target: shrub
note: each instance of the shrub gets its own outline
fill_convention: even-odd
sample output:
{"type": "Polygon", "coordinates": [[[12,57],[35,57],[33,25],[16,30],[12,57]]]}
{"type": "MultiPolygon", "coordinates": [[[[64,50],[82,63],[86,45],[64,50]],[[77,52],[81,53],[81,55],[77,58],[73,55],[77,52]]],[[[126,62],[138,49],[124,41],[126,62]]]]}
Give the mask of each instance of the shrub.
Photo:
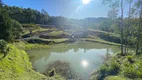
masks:
{"type": "Polygon", "coordinates": [[[137,63],[139,64],[136,63],[132,65],[130,65],[124,68],[124,73],[123,71],[124,76],[134,79],[135,78],[142,78],[142,63],[137,63]],[[141,64],[141,65],[140,66],[140,64],[141,64]]]}
{"type": "Polygon", "coordinates": [[[2,57],[6,57],[7,53],[9,52],[9,48],[6,41],[2,40],[0,40],[0,54],[1,52],[4,56],[2,57]]]}
{"type": "Polygon", "coordinates": [[[12,34],[14,38],[20,38],[22,36],[23,32],[23,27],[18,21],[11,19],[12,27],[12,34]]]}
{"type": "Polygon", "coordinates": [[[108,76],[113,75],[117,75],[119,73],[120,69],[120,64],[118,62],[114,61],[115,62],[110,61],[110,63],[107,63],[101,66],[99,70],[94,73],[96,75],[92,75],[94,76],[94,79],[91,80],[97,79],[95,80],[101,80],[108,76]]]}
{"type": "Polygon", "coordinates": [[[109,76],[104,79],[105,80],[128,80],[126,78],[119,76],[109,76]]]}
{"type": "Polygon", "coordinates": [[[131,56],[127,56],[127,60],[131,63],[134,63],[133,57],[131,56]]]}
{"type": "Polygon", "coordinates": [[[115,62],[111,62],[108,73],[110,74],[108,75],[115,75],[119,73],[120,67],[119,63],[114,61],[115,62]]]}

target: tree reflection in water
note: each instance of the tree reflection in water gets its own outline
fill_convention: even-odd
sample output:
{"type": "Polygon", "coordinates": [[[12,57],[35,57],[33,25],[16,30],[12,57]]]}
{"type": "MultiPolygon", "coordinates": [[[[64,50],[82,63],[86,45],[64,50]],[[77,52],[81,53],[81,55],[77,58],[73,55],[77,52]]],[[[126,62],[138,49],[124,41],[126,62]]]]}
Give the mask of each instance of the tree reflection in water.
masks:
{"type": "Polygon", "coordinates": [[[60,75],[64,77],[68,80],[69,79],[78,80],[82,80],[82,79],[79,73],[78,73],[69,66],[71,65],[67,62],[63,62],[59,60],[57,61],[56,61],[52,63],[50,63],[47,67],[46,72],[44,73],[47,77],[49,74],[48,72],[54,69],[55,69],[55,73],[58,75],[60,75]]]}

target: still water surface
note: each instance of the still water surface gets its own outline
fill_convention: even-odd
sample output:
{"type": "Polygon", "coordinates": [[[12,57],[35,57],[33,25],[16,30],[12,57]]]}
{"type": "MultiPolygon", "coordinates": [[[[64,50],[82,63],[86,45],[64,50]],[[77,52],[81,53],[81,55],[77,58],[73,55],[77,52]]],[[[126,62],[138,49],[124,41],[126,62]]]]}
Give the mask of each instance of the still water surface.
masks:
{"type": "Polygon", "coordinates": [[[92,71],[97,70],[102,64],[104,60],[104,56],[109,53],[110,54],[112,54],[120,51],[120,48],[117,46],[108,45],[104,44],[89,42],[76,42],[74,43],[68,44],[62,43],[64,44],[58,44],[54,45],[49,49],[35,49],[27,51],[28,52],[30,57],[30,61],[32,62],[33,66],[34,67],[36,71],[43,73],[45,72],[48,66],[48,64],[52,63],[58,60],[63,61],[70,63],[70,67],[76,71],[78,73],[85,79],[83,80],[88,80],[89,77],[92,71]]]}

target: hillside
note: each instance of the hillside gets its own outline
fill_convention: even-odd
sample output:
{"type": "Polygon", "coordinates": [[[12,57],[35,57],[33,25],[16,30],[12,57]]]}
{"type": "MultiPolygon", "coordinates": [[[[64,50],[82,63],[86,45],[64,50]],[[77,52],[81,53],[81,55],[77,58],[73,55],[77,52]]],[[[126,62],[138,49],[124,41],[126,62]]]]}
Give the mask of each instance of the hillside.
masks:
{"type": "Polygon", "coordinates": [[[34,71],[30,62],[29,63],[29,58],[27,54],[24,50],[19,49],[13,45],[11,43],[10,45],[10,50],[7,56],[4,58],[0,60],[0,80],[64,80],[61,77],[57,76],[50,78],[47,77],[34,71]]]}

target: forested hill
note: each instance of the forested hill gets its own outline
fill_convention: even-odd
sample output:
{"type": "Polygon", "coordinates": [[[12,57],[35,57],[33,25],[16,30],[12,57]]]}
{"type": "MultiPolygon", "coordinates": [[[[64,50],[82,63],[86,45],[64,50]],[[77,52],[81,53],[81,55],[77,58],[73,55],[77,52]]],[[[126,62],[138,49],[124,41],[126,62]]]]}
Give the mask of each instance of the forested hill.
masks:
{"type": "Polygon", "coordinates": [[[25,8],[14,6],[9,6],[5,5],[4,7],[3,5],[3,9],[7,10],[6,11],[12,19],[14,19],[19,22],[22,23],[29,23],[42,24],[46,24],[55,25],[59,27],[64,25],[68,25],[69,27],[69,24],[73,24],[79,27],[79,26],[86,27],[90,27],[88,26],[92,27],[97,25],[97,23],[99,23],[105,20],[107,20],[107,18],[99,17],[101,18],[93,18],[77,19],[70,19],[60,16],[49,16],[48,12],[47,12],[43,9],[40,11],[29,8],[25,8]]]}
{"type": "Polygon", "coordinates": [[[12,19],[14,19],[21,23],[31,23],[40,24],[44,24],[48,22],[49,16],[47,12],[43,9],[42,8],[41,12],[30,8],[24,8],[20,7],[22,8],[14,6],[9,6],[5,5],[4,7],[3,5],[3,9],[7,10],[6,11],[12,19]]]}
{"type": "Polygon", "coordinates": [[[60,16],[49,16],[48,12],[47,12],[43,9],[40,11],[29,8],[25,8],[13,6],[9,6],[5,5],[3,7],[3,11],[8,14],[11,18],[21,23],[22,24],[30,24],[28,23],[41,24],[52,25],[56,27],[57,28],[64,29],[68,29],[81,28],[79,27],[86,28],[90,28],[97,29],[105,31],[118,32],[118,23],[119,19],[112,20],[108,18],[101,17],[97,18],[93,18],[77,19],[70,19],[60,16]]]}
{"type": "Polygon", "coordinates": [[[68,28],[77,27],[92,28],[104,30],[106,30],[102,27],[100,27],[104,24],[102,23],[107,23],[105,22],[109,20],[106,18],[101,17],[99,18],[93,18],[77,19],[70,19],[60,16],[49,16],[48,12],[47,12],[43,9],[40,11],[29,8],[25,8],[14,6],[10,6],[4,5],[3,8],[6,13],[8,13],[9,16],[13,19],[23,24],[26,23],[42,24],[54,25],[55,27],[60,28],[68,28]]]}
{"type": "Polygon", "coordinates": [[[107,18],[99,17],[101,18],[93,18],[77,19],[70,19],[60,16],[49,16],[48,12],[47,12],[43,9],[40,11],[29,8],[25,8],[14,6],[10,6],[4,5],[3,8],[8,15],[13,19],[23,24],[23,23],[27,23],[42,24],[46,24],[53,25],[59,28],[62,27],[87,27],[94,28],[98,28],[98,27],[101,23],[103,21],[107,21],[107,18]]]}

